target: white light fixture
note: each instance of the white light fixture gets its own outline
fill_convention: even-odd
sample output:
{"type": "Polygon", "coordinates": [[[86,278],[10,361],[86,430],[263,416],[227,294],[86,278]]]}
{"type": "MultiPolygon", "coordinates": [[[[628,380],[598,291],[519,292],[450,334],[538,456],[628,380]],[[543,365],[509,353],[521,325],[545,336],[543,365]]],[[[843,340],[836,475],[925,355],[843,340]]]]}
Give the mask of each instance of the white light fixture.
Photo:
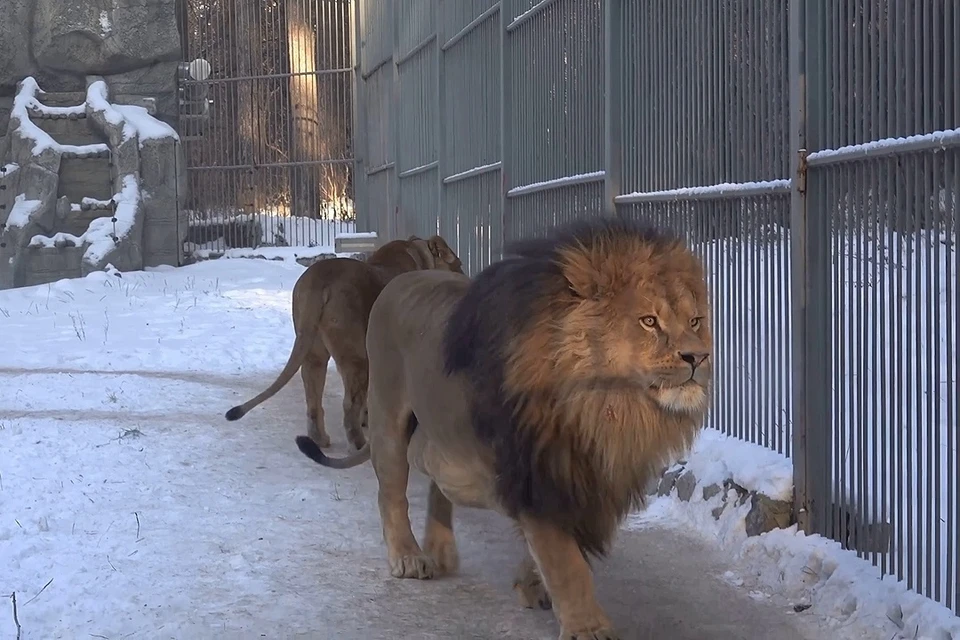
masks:
{"type": "Polygon", "coordinates": [[[202,58],[197,58],[190,62],[188,66],[188,70],[190,75],[194,80],[203,81],[207,79],[210,75],[212,68],[209,62],[202,58]]]}

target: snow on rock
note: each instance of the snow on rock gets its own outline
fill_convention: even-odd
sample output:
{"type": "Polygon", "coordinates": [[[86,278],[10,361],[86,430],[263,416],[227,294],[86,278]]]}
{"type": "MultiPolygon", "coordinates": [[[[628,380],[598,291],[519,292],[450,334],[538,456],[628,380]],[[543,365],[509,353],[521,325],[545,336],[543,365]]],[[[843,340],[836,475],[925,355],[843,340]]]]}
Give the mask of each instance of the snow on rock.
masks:
{"type": "Polygon", "coordinates": [[[734,438],[714,429],[704,429],[694,444],[684,467],[694,473],[699,483],[704,485],[723,484],[724,480],[731,479],[748,491],[755,491],[775,500],[791,500],[793,492],[793,470],[791,461],[784,456],[765,447],[734,438]]]}
{"type": "Polygon", "coordinates": [[[135,105],[119,105],[112,105],[122,114],[128,125],[135,129],[139,138],[141,146],[145,140],[172,138],[179,141],[178,133],[169,125],[154,117],[143,107],[135,105]]]}
{"type": "Polygon", "coordinates": [[[66,107],[53,107],[44,105],[39,102],[38,95],[44,94],[33,77],[28,76],[21,83],[21,87],[14,99],[10,117],[18,123],[17,130],[22,138],[33,141],[32,155],[41,155],[45,150],[52,149],[62,153],[84,154],[109,150],[108,146],[104,144],[75,145],[61,144],[57,142],[30,119],[30,110],[52,115],[77,114],[85,113],[85,104],[66,107]]]}
{"type": "Polygon", "coordinates": [[[26,226],[30,222],[30,217],[42,207],[42,201],[38,200],[27,200],[24,194],[15,195],[14,203],[6,222],[7,227],[14,228],[21,228],[26,226]]]}
{"type": "Polygon", "coordinates": [[[762,492],[771,497],[789,500],[792,492],[791,461],[776,453],[707,428],[696,442],[683,466],[697,477],[697,486],[688,500],[682,500],[676,492],[654,499],[646,510],[629,518],[626,527],[669,526],[696,533],[725,552],[736,567],[723,579],[751,593],[759,592],[820,618],[832,627],[831,640],[877,639],[890,640],[952,640],[960,637],[960,619],[945,607],[906,588],[905,583],[881,574],[880,569],[833,541],[819,535],[805,536],[795,525],[749,537],[746,532],[751,503],[738,501],[737,491],[732,488],[705,497],[704,487],[714,483],[722,486],[726,477],[748,489],[762,492]]]}
{"type": "Polygon", "coordinates": [[[19,164],[15,163],[9,163],[4,165],[0,166],[0,176],[8,176],[20,169],[19,164]]]}
{"type": "Polygon", "coordinates": [[[99,23],[101,31],[101,35],[105,36],[111,33],[113,29],[112,20],[111,22],[110,12],[102,10],[99,15],[99,23]]]}
{"type": "Polygon", "coordinates": [[[31,75],[22,80],[20,89],[15,96],[10,114],[11,120],[16,120],[18,124],[17,130],[21,137],[34,142],[32,153],[37,156],[47,149],[55,148],[59,146],[53,138],[30,120],[29,113],[30,108],[40,107],[36,95],[43,93],[36,81],[31,75]]]}
{"type": "Polygon", "coordinates": [[[117,204],[114,214],[116,222],[110,217],[96,218],[90,223],[86,232],[80,236],[61,232],[51,236],[35,235],[30,241],[29,246],[53,247],[58,246],[76,246],[87,245],[83,258],[87,263],[95,264],[103,260],[117,244],[128,236],[135,224],[140,197],[138,184],[134,175],[125,175],[123,179],[123,188],[113,199],[117,204]]]}
{"type": "Polygon", "coordinates": [[[106,121],[115,126],[123,126],[123,140],[130,139],[136,132],[136,130],[131,124],[127,122],[122,113],[109,102],[108,97],[108,89],[106,83],[102,80],[98,80],[93,82],[88,86],[86,96],[86,103],[92,110],[103,114],[106,121]]]}

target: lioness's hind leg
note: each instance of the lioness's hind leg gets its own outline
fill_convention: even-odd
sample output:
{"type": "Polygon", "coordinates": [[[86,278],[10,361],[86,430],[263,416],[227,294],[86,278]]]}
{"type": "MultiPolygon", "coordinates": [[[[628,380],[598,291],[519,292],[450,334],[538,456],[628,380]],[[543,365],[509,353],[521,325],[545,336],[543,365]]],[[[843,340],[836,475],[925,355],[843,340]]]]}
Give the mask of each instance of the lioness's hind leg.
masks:
{"type": "Polygon", "coordinates": [[[428,579],[433,577],[437,567],[436,561],[421,549],[411,529],[407,491],[409,475],[409,464],[407,458],[408,439],[405,430],[406,422],[370,406],[371,432],[371,460],[378,482],[378,504],[391,574],[398,578],[428,579]]]}
{"type": "Polygon", "coordinates": [[[619,640],[619,636],[596,598],[592,573],[586,559],[574,539],[556,526],[522,515],[520,523],[530,551],[552,601],[552,607],[561,627],[560,640],[619,640]]]}
{"type": "Polygon", "coordinates": [[[528,552],[517,569],[513,585],[522,606],[526,608],[534,608],[538,607],[548,611],[552,606],[552,602],[541,577],[535,562],[528,552]]]}
{"type": "Polygon", "coordinates": [[[301,367],[301,371],[307,407],[307,435],[321,447],[329,447],[331,443],[329,436],[326,432],[323,405],[323,395],[330,354],[324,350],[318,354],[319,349],[315,346],[312,352],[305,359],[301,367]]]}
{"type": "Polygon", "coordinates": [[[368,377],[368,364],[366,358],[353,357],[343,365],[341,374],[344,382],[344,397],[343,401],[344,421],[344,429],[350,443],[358,450],[367,442],[363,432],[364,416],[366,408],[368,377]]]}
{"type": "Polygon", "coordinates": [[[453,530],[452,514],[453,504],[441,491],[436,483],[431,481],[429,491],[426,527],[424,541],[424,549],[435,561],[440,572],[449,574],[456,572],[459,567],[459,558],[453,530]]]}

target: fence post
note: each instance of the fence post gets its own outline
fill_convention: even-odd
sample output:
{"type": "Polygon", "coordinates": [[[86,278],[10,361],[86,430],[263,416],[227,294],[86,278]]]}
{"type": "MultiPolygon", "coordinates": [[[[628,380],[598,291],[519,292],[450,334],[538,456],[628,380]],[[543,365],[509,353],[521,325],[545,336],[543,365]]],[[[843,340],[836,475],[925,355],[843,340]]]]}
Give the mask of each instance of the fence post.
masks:
{"type": "Polygon", "coordinates": [[[604,119],[604,182],[603,215],[616,216],[615,197],[621,193],[621,175],[622,105],[621,96],[622,76],[621,72],[622,58],[621,40],[622,36],[622,0],[605,0],[604,5],[604,43],[605,47],[604,64],[605,110],[604,119]]]}
{"type": "Polygon", "coordinates": [[[366,163],[367,144],[366,129],[364,117],[366,107],[364,85],[362,73],[362,58],[361,49],[363,36],[361,0],[352,0],[351,5],[351,64],[353,71],[352,139],[353,157],[353,194],[356,231],[369,231],[371,226],[370,212],[367,197],[366,163]]]}
{"type": "Polygon", "coordinates": [[[445,144],[445,103],[444,96],[445,86],[443,38],[442,17],[440,6],[441,0],[433,0],[433,4],[437,69],[436,87],[437,91],[437,110],[435,143],[436,147],[437,173],[437,209],[436,213],[437,221],[437,234],[441,233],[441,219],[446,213],[444,207],[444,183],[446,160],[444,156],[445,144]]]}
{"type": "Polygon", "coordinates": [[[393,197],[393,210],[387,212],[387,237],[383,238],[383,243],[402,237],[400,229],[402,222],[401,214],[402,206],[400,189],[401,157],[400,132],[402,124],[400,105],[401,105],[400,79],[398,62],[400,58],[400,21],[403,8],[398,6],[399,2],[390,2],[392,22],[392,38],[393,42],[391,62],[390,61],[393,80],[392,84],[391,111],[392,118],[391,137],[390,143],[393,149],[393,166],[391,176],[391,193],[393,197]]]}
{"type": "Polygon", "coordinates": [[[500,241],[501,257],[505,257],[507,231],[506,231],[509,207],[509,199],[507,193],[509,189],[509,172],[511,168],[509,158],[508,148],[511,141],[509,109],[512,100],[510,87],[511,79],[510,67],[508,57],[508,40],[510,35],[507,30],[510,20],[508,0],[500,0],[499,4],[501,64],[500,109],[500,146],[501,208],[500,241]]]}
{"type": "Polygon", "coordinates": [[[813,208],[809,207],[810,184],[806,157],[811,143],[815,144],[808,123],[813,122],[813,137],[819,111],[816,107],[824,103],[817,73],[821,68],[823,19],[815,1],[808,6],[806,0],[790,0],[789,11],[790,57],[790,83],[791,183],[790,248],[792,303],[792,366],[794,495],[797,523],[805,533],[826,533],[831,496],[829,475],[832,456],[832,332],[830,226],[828,215],[816,197],[813,208]],[[808,64],[813,70],[812,83],[808,74],[808,64]]]}

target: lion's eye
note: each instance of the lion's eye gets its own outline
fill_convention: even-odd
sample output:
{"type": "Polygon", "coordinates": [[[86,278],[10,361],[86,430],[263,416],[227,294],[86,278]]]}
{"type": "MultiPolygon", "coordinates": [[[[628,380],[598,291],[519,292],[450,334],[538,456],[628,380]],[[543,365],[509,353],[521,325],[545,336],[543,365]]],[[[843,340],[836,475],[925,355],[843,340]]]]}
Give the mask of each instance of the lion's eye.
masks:
{"type": "Polygon", "coordinates": [[[652,328],[657,326],[658,322],[656,316],[650,315],[640,317],[640,321],[644,326],[652,328]]]}
{"type": "Polygon", "coordinates": [[[695,317],[690,320],[690,326],[695,329],[700,327],[701,322],[702,318],[700,317],[695,317]]]}

